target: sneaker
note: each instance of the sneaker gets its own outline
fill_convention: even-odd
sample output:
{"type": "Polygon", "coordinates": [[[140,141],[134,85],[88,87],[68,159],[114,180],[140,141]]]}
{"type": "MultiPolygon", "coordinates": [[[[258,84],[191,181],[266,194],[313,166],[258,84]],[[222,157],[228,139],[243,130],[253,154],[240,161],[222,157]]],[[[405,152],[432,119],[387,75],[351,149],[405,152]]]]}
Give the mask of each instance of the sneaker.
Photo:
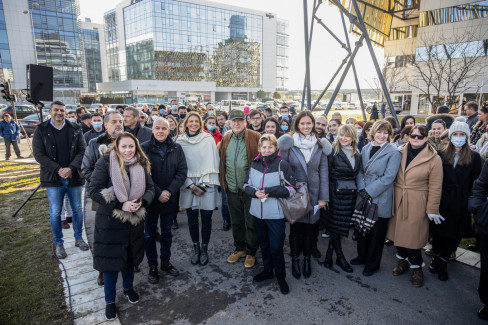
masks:
{"type": "Polygon", "coordinates": [[[328,231],[326,231],[322,234],[322,238],[329,238],[330,235],[328,231]]]}
{"type": "Polygon", "coordinates": [[[106,320],[110,321],[115,319],[116,317],[116,312],[115,303],[112,304],[108,304],[107,303],[105,312],[106,320]]]}
{"type": "Polygon", "coordinates": [[[245,268],[250,268],[254,267],[255,263],[255,256],[250,255],[246,255],[246,258],[244,264],[245,268]]]}
{"type": "Polygon", "coordinates": [[[236,251],[230,255],[227,259],[227,262],[230,263],[234,263],[238,261],[241,258],[246,256],[246,252],[244,251],[236,251]]]}
{"type": "Polygon", "coordinates": [[[159,275],[157,266],[150,266],[149,269],[148,278],[148,282],[152,284],[157,284],[159,281],[159,275]]]}
{"type": "Polygon", "coordinates": [[[139,295],[132,289],[128,290],[123,290],[123,294],[128,297],[128,299],[129,303],[134,304],[136,304],[139,300],[139,295]]]}
{"type": "Polygon", "coordinates": [[[85,251],[89,249],[89,247],[87,243],[83,241],[85,240],[81,239],[80,239],[75,241],[75,246],[80,248],[80,250],[85,251]]]}
{"type": "Polygon", "coordinates": [[[67,257],[67,254],[64,248],[64,245],[62,244],[58,245],[54,244],[55,252],[55,256],[59,259],[63,259],[67,257]]]}
{"type": "Polygon", "coordinates": [[[253,279],[254,282],[261,282],[274,278],[274,276],[273,271],[269,270],[263,270],[263,271],[254,276],[253,279]]]}
{"type": "Polygon", "coordinates": [[[70,227],[69,223],[65,220],[63,220],[62,223],[62,229],[70,229],[70,227]]]}
{"type": "Polygon", "coordinates": [[[289,287],[285,279],[278,279],[278,283],[280,288],[280,292],[283,294],[288,294],[289,292],[289,287]]]}

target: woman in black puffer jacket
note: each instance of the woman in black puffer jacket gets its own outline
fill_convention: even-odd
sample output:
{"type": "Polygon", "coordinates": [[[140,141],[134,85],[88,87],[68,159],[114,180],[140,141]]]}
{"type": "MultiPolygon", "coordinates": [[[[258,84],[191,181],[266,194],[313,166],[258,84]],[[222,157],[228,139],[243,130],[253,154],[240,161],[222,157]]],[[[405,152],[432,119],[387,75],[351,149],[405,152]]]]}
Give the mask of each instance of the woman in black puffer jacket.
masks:
{"type": "Polygon", "coordinates": [[[354,210],[357,195],[357,178],[361,170],[361,156],[357,148],[358,142],[358,135],[353,125],[343,125],[339,128],[338,137],[333,143],[334,153],[328,157],[329,167],[329,184],[330,202],[326,227],[330,233],[328,248],[324,262],[324,266],[331,268],[334,260],[332,260],[334,249],[337,255],[337,265],[346,272],[351,273],[353,269],[346,260],[342,251],[341,244],[341,236],[347,237],[349,233],[351,217],[354,210]]]}

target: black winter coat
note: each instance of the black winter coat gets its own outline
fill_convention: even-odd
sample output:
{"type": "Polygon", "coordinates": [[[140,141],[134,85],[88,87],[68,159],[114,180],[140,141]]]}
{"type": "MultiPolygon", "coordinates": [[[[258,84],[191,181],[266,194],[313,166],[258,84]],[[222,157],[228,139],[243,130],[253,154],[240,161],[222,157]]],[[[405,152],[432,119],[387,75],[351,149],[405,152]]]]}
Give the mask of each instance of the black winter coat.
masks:
{"type": "Polygon", "coordinates": [[[430,221],[430,231],[432,234],[455,239],[471,237],[471,214],[468,209],[468,199],[471,195],[474,181],[479,177],[481,170],[481,159],[479,154],[475,151],[471,151],[472,163],[468,166],[461,166],[457,165],[456,168],[444,162],[443,163],[443,178],[441,202],[439,212],[446,219],[442,223],[438,225],[430,221]]]}
{"type": "MultiPolygon", "coordinates": [[[[88,192],[91,199],[99,204],[96,212],[93,251],[94,268],[99,271],[104,272],[119,272],[125,270],[130,259],[135,266],[140,264],[144,257],[144,220],[135,226],[128,222],[123,222],[119,217],[123,202],[119,202],[116,197],[107,202],[107,196],[103,194],[103,190],[112,186],[109,169],[109,154],[99,159],[96,164],[88,188],[88,192]]],[[[141,216],[145,215],[145,207],[153,200],[154,194],[154,187],[150,174],[145,172],[146,190],[142,198],[142,206],[138,212],[141,216]]]]}
{"type": "MultiPolygon", "coordinates": [[[[486,214],[481,214],[487,211],[484,207],[488,202],[487,195],[488,197],[488,160],[486,160],[481,171],[479,178],[474,182],[472,190],[472,194],[469,198],[468,205],[469,211],[476,214],[476,220],[481,219],[486,220],[488,217],[486,214]]],[[[478,226],[479,231],[488,236],[488,229],[484,229],[478,226]]]]}
{"type": "Polygon", "coordinates": [[[87,147],[82,161],[81,170],[83,176],[87,182],[90,182],[90,177],[94,170],[95,165],[98,160],[107,150],[112,144],[112,140],[110,136],[106,132],[87,144],[87,147]],[[102,147],[103,150],[100,149],[101,145],[102,147]]]}
{"type": "Polygon", "coordinates": [[[166,143],[166,151],[164,155],[159,151],[154,136],[152,136],[151,140],[144,142],[141,146],[151,162],[151,176],[154,184],[155,194],[153,202],[149,205],[148,214],[156,213],[165,216],[174,213],[178,213],[179,209],[179,198],[180,188],[186,181],[188,169],[185,156],[181,145],[177,144],[168,136],[166,143]],[[171,195],[170,199],[166,203],[161,203],[158,199],[164,189],[169,191],[171,195]]]}
{"type": "MultiPolygon", "coordinates": [[[[50,127],[50,119],[40,124],[39,124],[34,133],[33,140],[33,156],[40,165],[40,182],[42,187],[54,187],[61,186],[59,179],[58,171],[62,168],[56,160],[56,145],[53,134],[50,127]]],[[[72,176],[69,180],[69,186],[81,186],[85,183],[80,170],[86,144],[80,126],[65,119],[65,127],[69,127],[69,137],[72,137],[70,152],[70,162],[69,166],[72,171],[72,176]]]]}
{"type": "Polygon", "coordinates": [[[342,181],[352,181],[357,189],[357,184],[356,179],[362,169],[361,166],[361,155],[358,153],[355,154],[355,166],[353,170],[351,163],[342,150],[337,153],[329,156],[329,187],[330,199],[328,211],[328,216],[326,224],[326,228],[332,233],[347,237],[349,233],[351,217],[356,203],[357,191],[356,189],[338,191],[338,184],[342,181]]]}

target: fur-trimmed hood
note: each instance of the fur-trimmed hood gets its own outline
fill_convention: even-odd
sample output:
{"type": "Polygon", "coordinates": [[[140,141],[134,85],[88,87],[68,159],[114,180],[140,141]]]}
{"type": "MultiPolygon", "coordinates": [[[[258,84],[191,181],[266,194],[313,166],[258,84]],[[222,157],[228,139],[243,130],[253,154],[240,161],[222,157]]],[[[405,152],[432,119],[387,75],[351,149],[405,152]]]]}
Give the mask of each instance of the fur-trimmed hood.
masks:
{"type": "MultiPolygon", "coordinates": [[[[294,141],[292,136],[287,134],[283,134],[278,140],[279,148],[281,150],[290,150],[294,145],[294,141]]],[[[329,156],[332,152],[332,146],[328,140],[324,138],[320,139],[322,146],[322,152],[327,156],[329,156]]]]}
{"type": "MultiPolygon", "coordinates": [[[[120,209],[114,209],[112,216],[117,219],[118,219],[124,223],[129,222],[132,226],[136,226],[141,223],[145,218],[146,214],[146,210],[143,206],[139,210],[133,213],[124,211],[120,209]]],[[[106,202],[106,203],[110,203],[116,199],[115,194],[113,187],[103,189],[100,192],[106,202]]]]}
{"type": "Polygon", "coordinates": [[[441,120],[447,119],[451,119],[449,120],[454,121],[455,117],[450,114],[444,113],[442,114],[438,114],[432,115],[427,117],[425,121],[427,122],[425,123],[431,123],[438,119],[443,119],[441,120]]]}

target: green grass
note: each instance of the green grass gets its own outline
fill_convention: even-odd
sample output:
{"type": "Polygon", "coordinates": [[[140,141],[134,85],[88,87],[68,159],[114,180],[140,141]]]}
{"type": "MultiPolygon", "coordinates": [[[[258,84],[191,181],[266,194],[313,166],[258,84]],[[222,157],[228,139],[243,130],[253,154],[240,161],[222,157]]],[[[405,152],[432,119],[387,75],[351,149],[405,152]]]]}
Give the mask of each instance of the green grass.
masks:
{"type": "MultiPolygon", "coordinates": [[[[49,220],[49,207],[45,189],[40,189],[15,218],[11,218],[12,214],[29,195],[39,182],[38,175],[31,177],[19,177],[15,179],[9,178],[9,182],[1,184],[0,191],[8,193],[0,195],[0,318],[0,324],[69,324],[68,310],[65,303],[61,275],[58,263],[52,256],[52,235],[49,220]],[[27,186],[30,190],[18,190],[27,186]]],[[[3,176],[6,171],[0,169],[3,176]]]]}

